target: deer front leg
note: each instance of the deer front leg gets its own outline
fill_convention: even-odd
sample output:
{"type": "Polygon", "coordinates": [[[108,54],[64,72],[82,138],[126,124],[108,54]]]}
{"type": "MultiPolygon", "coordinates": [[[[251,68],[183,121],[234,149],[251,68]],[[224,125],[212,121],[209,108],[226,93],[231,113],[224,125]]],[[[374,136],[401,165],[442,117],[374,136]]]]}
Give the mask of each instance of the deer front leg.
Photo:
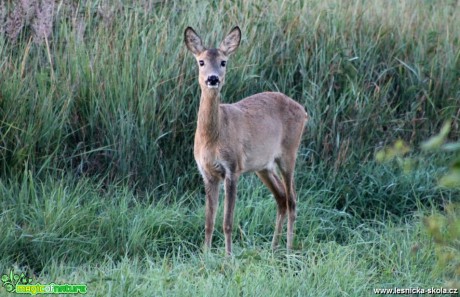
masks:
{"type": "Polygon", "coordinates": [[[205,251],[211,248],[212,239],[215,221],[216,216],[217,212],[219,196],[219,181],[215,180],[205,180],[206,203],[205,210],[206,221],[205,224],[205,251]]]}
{"type": "Polygon", "coordinates": [[[225,238],[225,242],[226,252],[227,255],[231,255],[232,251],[232,231],[233,225],[234,209],[236,198],[237,185],[238,175],[234,174],[229,174],[225,179],[225,192],[224,217],[223,226],[225,238]]]}

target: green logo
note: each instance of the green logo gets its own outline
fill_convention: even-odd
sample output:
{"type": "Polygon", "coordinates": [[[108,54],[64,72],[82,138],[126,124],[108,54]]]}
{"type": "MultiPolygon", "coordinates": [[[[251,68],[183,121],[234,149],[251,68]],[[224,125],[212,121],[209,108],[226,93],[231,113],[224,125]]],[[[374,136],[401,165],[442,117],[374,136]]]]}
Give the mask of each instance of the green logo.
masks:
{"type": "Polygon", "coordinates": [[[87,285],[83,284],[57,284],[53,283],[47,284],[39,284],[41,283],[32,284],[32,279],[27,276],[23,273],[19,274],[14,274],[11,270],[9,274],[4,274],[1,276],[1,280],[7,292],[19,294],[29,294],[33,295],[40,294],[86,294],[87,290],[87,285]]]}
{"type": "Polygon", "coordinates": [[[7,291],[8,292],[15,293],[16,291],[16,285],[26,285],[31,283],[32,279],[27,277],[24,273],[19,274],[21,275],[15,274],[14,275],[12,271],[10,271],[9,275],[6,274],[2,275],[1,280],[3,283],[3,287],[5,287],[7,291]]]}

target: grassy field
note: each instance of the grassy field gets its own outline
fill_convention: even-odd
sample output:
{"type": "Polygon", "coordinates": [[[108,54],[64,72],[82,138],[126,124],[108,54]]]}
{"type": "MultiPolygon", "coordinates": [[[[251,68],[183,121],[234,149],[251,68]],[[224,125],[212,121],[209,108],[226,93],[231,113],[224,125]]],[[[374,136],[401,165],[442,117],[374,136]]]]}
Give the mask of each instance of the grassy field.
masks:
{"type": "MultiPolygon", "coordinates": [[[[432,153],[419,150],[420,143],[439,131],[444,122],[451,120],[450,140],[460,139],[460,4],[456,1],[366,1],[241,1],[226,2],[180,1],[87,1],[21,0],[0,3],[0,274],[27,272],[34,283],[87,284],[88,296],[374,296],[374,289],[444,287],[451,274],[437,259],[437,247],[423,223],[424,216],[444,214],[446,204],[459,201],[459,191],[437,188],[437,181],[455,155],[451,153],[432,153]],[[255,176],[249,174],[240,179],[235,215],[234,256],[225,258],[222,228],[222,209],[218,214],[215,238],[211,253],[202,253],[204,234],[204,189],[191,152],[199,99],[196,63],[183,44],[183,30],[190,25],[213,47],[234,25],[240,25],[243,35],[241,46],[229,62],[222,100],[231,103],[263,90],[281,91],[304,105],[311,117],[301,143],[296,170],[298,214],[294,252],[270,251],[276,211],[274,198],[255,176]],[[405,156],[411,161],[378,163],[375,159],[376,152],[402,139],[411,149],[405,156]]],[[[0,296],[14,296],[2,286],[0,296]]]]}

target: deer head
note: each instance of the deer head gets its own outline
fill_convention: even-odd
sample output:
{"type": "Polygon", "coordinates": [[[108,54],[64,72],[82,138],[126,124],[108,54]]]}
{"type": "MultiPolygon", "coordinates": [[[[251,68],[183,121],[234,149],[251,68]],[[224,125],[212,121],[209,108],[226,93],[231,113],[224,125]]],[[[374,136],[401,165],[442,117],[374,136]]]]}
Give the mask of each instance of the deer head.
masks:
{"type": "Polygon", "coordinates": [[[193,54],[199,66],[199,83],[202,90],[215,90],[220,91],[224,83],[227,63],[229,57],[239,46],[241,38],[241,33],[240,28],[236,25],[220,44],[219,48],[212,48],[208,49],[203,46],[202,41],[198,34],[190,27],[187,27],[184,34],[184,40],[187,47],[193,54]]]}

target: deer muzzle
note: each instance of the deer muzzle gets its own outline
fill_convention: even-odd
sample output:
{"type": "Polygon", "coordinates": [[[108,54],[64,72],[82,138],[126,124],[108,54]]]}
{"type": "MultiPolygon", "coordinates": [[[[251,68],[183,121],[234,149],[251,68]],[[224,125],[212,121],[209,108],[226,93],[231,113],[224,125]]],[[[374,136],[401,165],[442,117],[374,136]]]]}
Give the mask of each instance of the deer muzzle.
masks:
{"type": "Polygon", "coordinates": [[[219,77],[215,75],[210,75],[205,82],[209,89],[210,88],[217,88],[219,87],[220,81],[219,77]]]}

